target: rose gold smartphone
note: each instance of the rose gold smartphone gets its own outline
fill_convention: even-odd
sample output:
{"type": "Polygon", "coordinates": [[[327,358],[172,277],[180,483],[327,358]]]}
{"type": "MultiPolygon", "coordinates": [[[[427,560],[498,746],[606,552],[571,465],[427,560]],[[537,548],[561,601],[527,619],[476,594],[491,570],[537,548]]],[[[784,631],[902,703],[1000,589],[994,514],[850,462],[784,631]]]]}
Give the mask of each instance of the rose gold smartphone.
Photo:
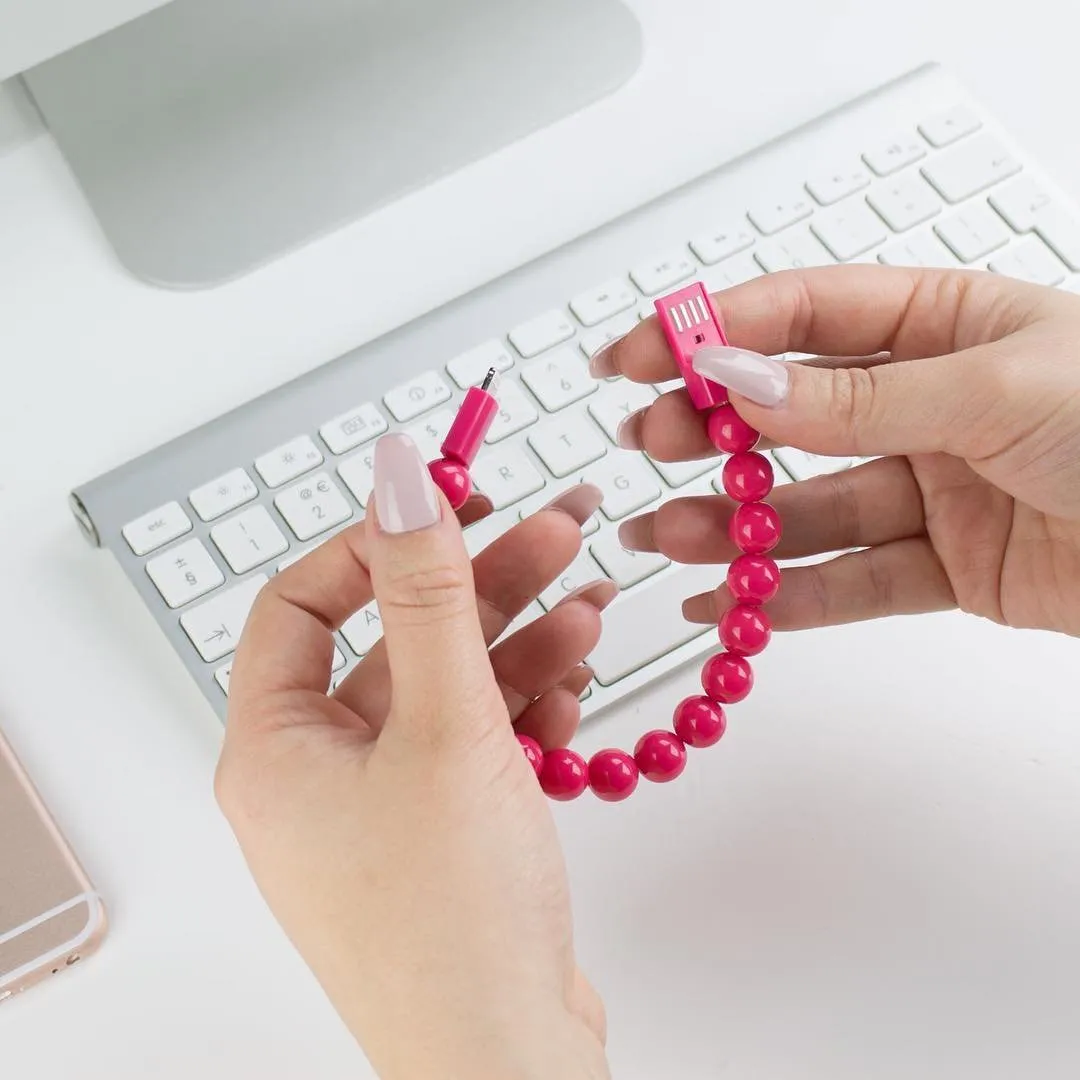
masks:
{"type": "Polygon", "coordinates": [[[103,904],[6,740],[0,731],[0,1002],[85,958],[97,948],[106,932],[106,916],[103,904]]]}

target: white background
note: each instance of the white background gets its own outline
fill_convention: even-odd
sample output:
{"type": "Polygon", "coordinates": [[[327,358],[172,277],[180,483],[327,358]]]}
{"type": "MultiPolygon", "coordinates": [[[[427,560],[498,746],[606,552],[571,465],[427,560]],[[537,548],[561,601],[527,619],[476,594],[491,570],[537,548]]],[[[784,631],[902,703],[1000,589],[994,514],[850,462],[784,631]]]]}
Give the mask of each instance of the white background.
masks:
{"type": "MultiPolygon", "coordinates": [[[[646,31],[646,64],[635,82],[606,103],[232,286],[208,293],[172,294],[136,284],[116,265],[48,137],[31,131],[0,159],[0,720],[110,905],[113,930],[98,957],[0,1008],[0,1074],[26,1080],[72,1074],[85,1080],[368,1077],[368,1067],[263,909],[211,798],[220,728],[108,556],[86,547],[64,505],[69,488],[457,293],[905,69],[935,58],[955,70],[1072,194],[1080,193],[1073,17],[1059,0],[975,4],[914,0],[901,6],[823,0],[739,6],[707,0],[635,0],[646,31]]],[[[613,1071],[620,1080],[723,1078],[1074,1078],[1080,1074],[1080,720],[1075,641],[1007,632],[954,615],[782,638],[758,665],[759,687],[721,746],[671,788],[650,788],[616,809],[585,800],[560,810],[572,873],[581,961],[609,1003],[613,1071]]],[[[626,744],[694,684],[692,671],[591,729],[583,744],[626,744]]],[[[0,132],[16,126],[0,101],[0,132]]]]}

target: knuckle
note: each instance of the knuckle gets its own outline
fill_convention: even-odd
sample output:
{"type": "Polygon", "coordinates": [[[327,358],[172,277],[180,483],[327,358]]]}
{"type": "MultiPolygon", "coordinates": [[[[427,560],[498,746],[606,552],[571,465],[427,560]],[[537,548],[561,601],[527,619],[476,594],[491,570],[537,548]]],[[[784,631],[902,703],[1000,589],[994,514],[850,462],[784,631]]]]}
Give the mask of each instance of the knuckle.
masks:
{"type": "Polygon", "coordinates": [[[860,429],[873,421],[875,405],[879,395],[877,368],[835,368],[828,383],[829,399],[827,405],[831,422],[835,424],[848,436],[854,438],[858,435],[860,429]]]}
{"type": "Polygon", "coordinates": [[[411,565],[401,567],[391,581],[387,596],[380,601],[401,610],[428,614],[434,611],[456,611],[462,609],[473,593],[468,568],[446,562],[422,566],[411,565]]]}

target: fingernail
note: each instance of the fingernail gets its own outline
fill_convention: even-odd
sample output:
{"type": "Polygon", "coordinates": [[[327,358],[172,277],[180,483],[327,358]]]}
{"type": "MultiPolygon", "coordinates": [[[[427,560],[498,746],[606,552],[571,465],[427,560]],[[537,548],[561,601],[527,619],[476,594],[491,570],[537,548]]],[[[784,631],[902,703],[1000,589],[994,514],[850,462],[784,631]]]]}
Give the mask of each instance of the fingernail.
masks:
{"type": "Polygon", "coordinates": [[[616,430],[616,444],[621,448],[631,450],[643,450],[643,423],[645,414],[648,409],[648,405],[631,413],[622,419],[619,423],[616,430]]]}
{"type": "Polygon", "coordinates": [[[712,380],[762,406],[775,407],[785,399],[788,388],[788,372],[785,364],[764,355],[732,347],[708,346],[697,351],[692,358],[692,367],[699,374],[712,380]]]}
{"type": "Polygon", "coordinates": [[[569,593],[554,606],[557,607],[575,600],[582,600],[594,606],[598,611],[602,611],[615,599],[619,591],[618,586],[613,582],[607,579],[600,579],[580,586],[569,593]]]}
{"type": "Polygon", "coordinates": [[[603,491],[595,485],[586,483],[578,485],[561,494],[541,508],[541,512],[549,510],[559,510],[571,516],[579,526],[583,526],[599,507],[603,499],[603,491]]]}
{"type": "Polygon", "coordinates": [[[629,519],[621,523],[618,529],[618,538],[621,545],[625,550],[640,552],[653,552],[657,550],[653,535],[654,513],[650,513],[629,519]]]}
{"type": "Polygon", "coordinates": [[[618,369],[614,360],[613,350],[622,338],[620,337],[605,346],[589,358],[589,373],[595,378],[607,378],[618,374],[618,369]]]}
{"type": "Polygon", "coordinates": [[[375,446],[373,474],[376,515],[381,528],[387,533],[399,534],[417,531],[435,525],[441,516],[437,490],[426,465],[414,442],[404,434],[394,433],[383,436],[375,446]]]}

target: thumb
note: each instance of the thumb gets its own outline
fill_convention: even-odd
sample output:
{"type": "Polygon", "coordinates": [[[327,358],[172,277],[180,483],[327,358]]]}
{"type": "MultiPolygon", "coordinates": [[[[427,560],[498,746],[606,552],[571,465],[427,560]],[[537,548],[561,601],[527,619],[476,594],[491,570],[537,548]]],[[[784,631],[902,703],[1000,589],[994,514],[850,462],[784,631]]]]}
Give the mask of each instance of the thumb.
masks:
{"type": "Polygon", "coordinates": [[[707,347],[695,353],[692,363],[696,372],[726,387],[738,412],[751,426],[776,443],[824,455],[881,456],[945,451],[965,457],[977,437],[972,425],[986,410],[972,407],[979,392],[980,355],[985,349],[975,348],[947,356],[866,366],[829,367],[785,362],[734,347],[707,347]]]}
{"type": "Polygon", "coordinates": [[[489,723],[497,711],[483,706],[486,701],[501,701],[480,624],[471,565],[456,516],[435,484],[417,447],[407,435],[396,433],[383,436],[374,449],[373,496],[367,519],[371,583],[381,617],[393,698],[387,724],[412,728],[426,737],[439,737],[447,717],[473,725],[489,723]]]}

